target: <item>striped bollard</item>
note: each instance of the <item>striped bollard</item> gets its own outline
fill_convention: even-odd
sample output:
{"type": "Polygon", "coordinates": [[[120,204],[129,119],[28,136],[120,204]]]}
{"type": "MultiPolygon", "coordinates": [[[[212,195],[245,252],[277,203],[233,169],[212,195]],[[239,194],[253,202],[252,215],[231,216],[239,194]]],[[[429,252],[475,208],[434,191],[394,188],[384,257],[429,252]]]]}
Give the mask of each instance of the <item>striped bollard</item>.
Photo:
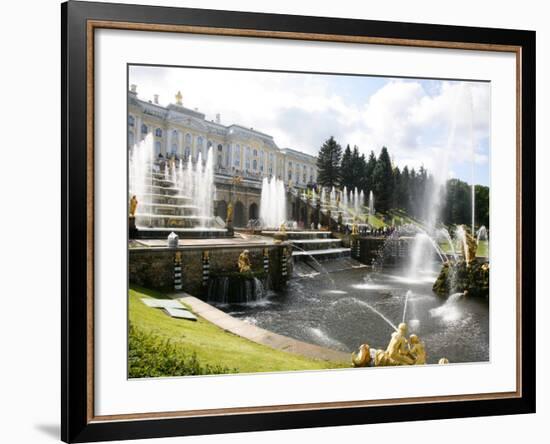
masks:
{"type": "Polygon", "coordinates": [[[209,278],[209,253],[206,249],[202,254],[202,283],[203,287],[207,287],[209,278]]]}
{"type": "Polygon", "coordinates": [[[174,262],[174,288],[177,292],[182,290],[182,254],[179,250],[175,253],[174,262]]]}
{"type": "Polygon", "coordinates": [[[269,271],[269,250],[266,248],[264,248],[263,253],[263,267],[265,272],[268,273],[269,271]]]}
{"type": "Polygon", "coordinates": [[[288,248],[284,247],[282,252],[281,263],[281,272],[282,280],[286,282],[287,278],[287,249],[288,248]]]}

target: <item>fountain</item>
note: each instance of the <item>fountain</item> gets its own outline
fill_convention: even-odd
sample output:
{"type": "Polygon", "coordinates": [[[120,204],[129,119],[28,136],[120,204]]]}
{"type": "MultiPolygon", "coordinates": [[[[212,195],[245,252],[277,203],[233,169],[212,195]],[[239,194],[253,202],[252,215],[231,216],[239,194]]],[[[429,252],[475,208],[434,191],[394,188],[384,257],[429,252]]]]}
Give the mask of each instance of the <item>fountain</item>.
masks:
{"type": "Polygon", "coordinates": [[[487,241],[488,239],[487,231],[486,227],[482,225],[479,229],[478,229],[476,242],[479,246],[479,242],[482,241],[487,241]]]}
{"type": "Polygon", "coordinates": [[[462,225],[457,228],[455,235],[459,245],[462,258],[451,263],[447,262],[442,268],[436,281],[433,286],[433,290],[440,295],[448,296],[458,292],[462,293],[466,292],[470,296],[488,298],[489,294],[489,263],[483,258],[476,257],[476,252],[478,244],[474,238],[467,230],[466,226],[462,225]]]}
{"type": "Polygon", "coordinates": [[[348,191],[346,186],[344,186],[343,191],[342,200],[342,204],[343,208],[347,210],[348,208],[349,203],[348,202],[348,191]]]}
{"type": "Polygon", "coordinates": [[[360,209],[359,204],[359,195],[357,187],[355,187],[353,193],[353,202],[355,215],[359,215],[359,211],[360,209]]]}
{"type": "Polygon", "coordinates": [[[260,219],[264,228],[277,228],[286,221],[287,217],[286,206],[286,193],[284,183],[282,180],[275,178],[270,179],[265,177],[262,182],[260,212],[260,219]]]}
{"type": "Polygon", "coordinates": [[[372,190],[369,193],[368,207],[369,211],[368,216],[369,214],[369,223],[370,221],[370,217],[373,216],[374,216],[374,198],[372,190]]]}
{"type": "Polygon", "coordinates": [[[209,149],[204,163],[199,152],[197,160],[193,165],[190,157],[186,164],[173,158],[168,160],[154,159],[154,143],[153,136],[150,132],[143,140],[132,147],[129,154],[129,194],[132,199],[137,199],[138,204],[134,211],[136,229],[132,231],[133,236],[141,238],[166,238],[169,233],[174,232],[181,237],[212,237],[227,236],[227,231],[224,226],[219,226],[213,216],[213,196],[215,192],[213,169],[213,151],[209,149]]]}

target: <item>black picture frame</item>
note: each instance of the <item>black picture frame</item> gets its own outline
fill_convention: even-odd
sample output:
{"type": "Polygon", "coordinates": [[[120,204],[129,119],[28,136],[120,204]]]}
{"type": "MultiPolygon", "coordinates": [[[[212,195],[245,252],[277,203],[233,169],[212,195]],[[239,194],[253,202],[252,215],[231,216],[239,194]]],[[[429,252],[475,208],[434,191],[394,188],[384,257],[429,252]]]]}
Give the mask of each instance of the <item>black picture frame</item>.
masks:
{"type": "Polygon", "coordinates": [[[62,55],[62,163],[61,167],[62,201],[62,312],[61,439],[66,442],[82,442],[238,432],[452,418],[533,413],[535,409],[535,102],[535,31],[528,31],[301,16],[70,1],[61,5],[62,39],[61,51],[62,55]],[[90,159],[87,147],[90,142],[87,80],[91,73],[87,61],[88,24],[90,20],[251,30],[341,36],[367,36],[373,38],[450,43],[457,42],[490,45],[511,45],[520,48],[521,107],[519,116],[521,125],[519,166],[521,181],[517,196],[521,214],[520,255],[518,265],[522,271],[519,292],[523,295],[520,308],[520,374],[521,392],[519,396],[509,398],[379,405],[359,407],[321,408],[313,410],[279,411],[113,421],[97,421],[90,416],[89,375],[93,370],[88,359],[90,338],[93,333],[93,313],[89,306],[90,276],[90,235],[90,188],[93,184],[89,177],[90,159]]]}

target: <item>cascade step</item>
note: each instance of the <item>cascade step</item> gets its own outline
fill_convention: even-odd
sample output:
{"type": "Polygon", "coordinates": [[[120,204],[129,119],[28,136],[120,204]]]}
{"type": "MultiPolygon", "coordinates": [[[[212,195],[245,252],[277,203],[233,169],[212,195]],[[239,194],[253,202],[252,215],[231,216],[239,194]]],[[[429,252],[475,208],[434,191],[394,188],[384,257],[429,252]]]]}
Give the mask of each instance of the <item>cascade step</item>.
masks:
{"type": "Polygon", "coordinates": [[[342,241],[338,239],[326,238],[317,238],[313,239],[301,239],[291,240],[292,245],[299,250],[307,250],[305,251],[318,250],[331,249],[338,248],[342,246],[342,241]]]}
{"type": "Polygon", "coordinates": [[[316,260],[321,260],[351,256],[351,248],[331,248],[329,249],[314,250],[304,251],[292,251],[292,257],[297,260],[306,260],[313,257],[316,260]]]}
{"type": "MultiPolygon", "coordinates": [[[[286,233],[287,236],[290,241],[301,239],[322,239],[331,238],[332,233],[328,231],[310,230],[287,230],[286,233]]],[[[262,231],[262,234],[270,236],[280,233],[279,231],[271,230],[262,231]]]]}

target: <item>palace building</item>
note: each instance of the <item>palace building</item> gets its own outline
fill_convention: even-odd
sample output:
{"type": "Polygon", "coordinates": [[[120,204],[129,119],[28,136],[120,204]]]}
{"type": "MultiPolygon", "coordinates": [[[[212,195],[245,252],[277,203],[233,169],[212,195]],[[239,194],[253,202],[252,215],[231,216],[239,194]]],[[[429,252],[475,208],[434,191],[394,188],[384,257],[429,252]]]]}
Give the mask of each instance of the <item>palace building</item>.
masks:
{"type": "Polygon", "coordinates": [[[212,120],[207,120],[206,116],[197,109],[186,108],[183,104],[182,94],[178,92],[175,97],[175,102],[165,107],[158,104],[158,94],[150,101],[139,99],[136,85],[131,85],[128,95],[128,146],[131,147],[151,132],[154,137],[155,156],[160,159],[172,158],[196,161],[200,155],[204,161],[208,148],[213,148],[216,192],[214,207],[216,215],[225,220],[228,202],[234,202],[234,226],[246,226],[249,220],[258,219],[262,178],[267,177],[277,177],[296,188],[304,188],[309,184],[315,184],[317,179],[316,157],[293,149],[278,147],[272,136],[251,128],[247,128],[237,124],[223,125],[219,114],[212,120]]]}

